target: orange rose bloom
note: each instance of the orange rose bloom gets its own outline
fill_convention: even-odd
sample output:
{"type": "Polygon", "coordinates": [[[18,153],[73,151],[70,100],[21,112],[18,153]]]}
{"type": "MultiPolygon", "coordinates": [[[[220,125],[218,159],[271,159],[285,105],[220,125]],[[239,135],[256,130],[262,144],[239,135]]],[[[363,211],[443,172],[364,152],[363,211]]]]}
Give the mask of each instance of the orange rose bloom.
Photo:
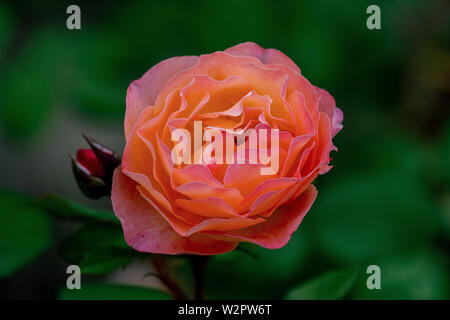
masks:
{"type": "Polygon", "coordinates": [[[125,129],[126,145],[121,166],[115,170],[112,191],[112,202],[115,213],[121,221],[127,243],[138,251],[167,254],[219,254],[233,250],[241,240],[272,249],[283,247],[289,240],[316,198],[317,191],[311,183],[317,176],[329,171],[330,153],[334,148],[332,138],[342,127],[343,114],[335,105],[334,98],[324,90],[311,85],[301,74],[300,70],[294,62],[278,50],[262,48],[256,44],[248,42],[209,55],[175,57],[163,61],[153,67],[138,80],[133,82],[128,89],[126,102],[125,129]],[[275,174],[263,175],[260,170],[265,164],[245,163],[222,163],[215,161],[204,163],[174,163],[171,151],[178,142],[172,140],[172,132],[177,129],[183,129],[193,133],[194,121],[202,121],[203,125],[222,131],[244,129],[276,129],[279,134],[279,166],[275,174]]]}

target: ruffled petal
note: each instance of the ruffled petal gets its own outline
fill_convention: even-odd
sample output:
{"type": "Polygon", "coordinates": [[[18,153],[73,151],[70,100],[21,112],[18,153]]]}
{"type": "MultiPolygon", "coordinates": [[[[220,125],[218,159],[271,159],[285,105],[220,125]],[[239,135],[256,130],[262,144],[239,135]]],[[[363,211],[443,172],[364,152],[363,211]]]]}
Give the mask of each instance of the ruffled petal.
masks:
{"type": "MultiPolygon", "coordinates": [[[[220,237],[222,236],[221,232],[227,232],[241,229],[256,225],[267,221],[263,218],[258,218],[236,217],[224,219],[218,218],[214,218],[208,219],[197,225],[191,228],[188,234],[191,235],[195,233],[211,231],[220,237]]],[[[237,241],[234,239],[228,239],[230,241],[237,241]]],[[[227,240],[226,236],[222,238],[227,240]]]]}
{"type": "Polygon", "coordinates": [[[214,218],[229,218],[238,216],[237,212],[228,204],[223,200],[217,197],[211,197],[209,198],[188,200],[190,199],[178,199],[175,201],[176,205],[187,211],[194,213],[200,216],[214,218]]]}
{"type": "Polygon", "coordinates": [[[198,56],[182,56],[167,59],[154,66],[149,70],[139,79],[131,83],[131,84],[128,88],[126,101],[125,128],[125,137],[127,139],[140,114],[144,108],[154,104],[157,97],[160,91],[168,81],[172,77],[176,74],[193,66],[198,62],[198,56]]]}
{"type": "Polygon", "coordinates": [[[332,125],[332,138],[343,128],[342,124],[343,118],[343,113],[340,109],[336,107],[335,99],[325,90],[317,87],[315,87],[316,91],[320,94],[318,105],[319,112],[324,112],[329,118],[332,125]]]}
{"type": "Polygon", "coordinates": [[[225,52],[238,56],[252,56],[257,58],[263,63],[268,65],[273,64],[278,64],[287,66],[292,69],[298,73],[300,73],[300,70],[296,64],[292,60],[279,50],[273,49],[265,49],[253,42],[245,42],[232,47],[225,50],[225,52]]]}
{"type": "Polygon", "coordinates": [[[251,242],[266,248],[273,249],[277,249],[282,247],[287,244],[292,234],[298,227],[306,214],[312,205],[317,195],[317,191],[313,185],[310,185],[296,200],[285,206],[280,207],[272,216],[263,223],[241,230],[237,230],[233,232],[226,233],[224,236],[233,239],[251,242]]]}
{"type": "Polygon", "coordinates": [[[183,237],[177,234],[161,215],[144,200],[140,196],[136,188],[136,183],[124,175],[118,167],[114,173],[112,194],[111,198],[115,214],[121,221],[124,232],[124,236],[126,241],[130,246],[139,251],[161,254],[189,254],[212,255],[224,253],[234,250],[238,244],[237,240],[224,241],[215,239],[201,233],[197,233],[187,237],[183,237]]]}
{"type": "Polygon", "coordinates": [[[233,188],[222,188],[212,187],[204,183],[200,182],[193,181],[182,185],[175,190],[192,200],[197,199],[204,199],[213,197],[217,197],[223,200],[233,208],[237,209],[243,198],[239,191],[233,188]]]}

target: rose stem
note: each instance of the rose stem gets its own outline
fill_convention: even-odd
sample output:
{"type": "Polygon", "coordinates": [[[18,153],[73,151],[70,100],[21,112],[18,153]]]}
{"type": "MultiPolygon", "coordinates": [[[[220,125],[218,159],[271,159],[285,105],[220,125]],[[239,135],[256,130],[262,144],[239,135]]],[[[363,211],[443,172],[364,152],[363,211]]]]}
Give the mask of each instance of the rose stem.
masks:
{"type": "Polygon", "coordinates": [[[158,274],[159,278],[164,285],[168,288],[175,300],[185,300],[186,296],[179,285],[171,278],[169,274],[167,269],[167,265],[165,262],[165,257],[161,256],[154,255],[152,259],[154,267],[158,274]]]}
{"type": "Polygon", "coordinates": [[[204,298],[204,275],[206,267],[209,261],[209,256],[193,256],[195,255],[191,256],[191,266],[193,274],[194,282],[194,299],[197,300],[203,300],[204,298]]]}

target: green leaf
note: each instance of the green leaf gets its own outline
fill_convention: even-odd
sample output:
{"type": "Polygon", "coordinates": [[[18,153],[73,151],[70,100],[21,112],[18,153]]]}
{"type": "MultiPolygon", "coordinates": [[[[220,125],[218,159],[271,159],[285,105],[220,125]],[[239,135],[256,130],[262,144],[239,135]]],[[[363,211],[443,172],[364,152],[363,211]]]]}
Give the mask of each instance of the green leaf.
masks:
{"type": "Polygon", "coordinates": [[[0,190],[0,223],[2,230],[0,233],[0,277],[4,277],[9,276],[32,261],[45,251],[49,247],[51,240],[51,226],[50,219],[44,211],[34,205],[29,197],[13,192],[5,190],[0,190]]]}
{"type": "Polygon", "coordinates": [[[57,217],[68,219],[88,221],[99,221],[112,222],[119,223],[119,221],[115,216],[113,212],[109,211],[105,211],[88,208],[69,200],[64,198],[57,195],[45,195],[37,199],[38,205],[44,209],[49,213],[57,217]]]}
{"type": "Polygon", "coordinates": [[[449,281],[448,276],[449,264],[448,260],[444,254],[429,247],[423,247],[413,250],[394,254],[388,257],[375,259],[371,260],[367,267],[371,264],[380,266],[380,281],[381,289],[368,290],[366,283],[370,275],[362,272],[358,281],[350,296],[354,299],[431,299],[449,299],[449,281]]]}
{"type": "Polygon", "coordinates": [[[61,244],[60,251],[62,257],[70,263],[78,265],[81,269],[82,273],[100,275],[114,271],[115,269],[123,267],[135,258],[144,256],[127,245],[123,237],[123,231],[119,225],[104,223],[92,223],[83,226],[61,244]]]}
{"type": "Polygon", "coordinates": [[[287,295],[286,299],[293,300],[333,300],[342,299],[349,291],[353,285],[359,273],[359,267],[354,267],[334,271],[330,271],[308,281],[291,290],[287,295]]]}
{"type": "Polygon", "coordinates": [[[165,292],[151,288],[140,287],[136,286],[131,286],[112,284],[90,282],[90,283],[81,283],[81,289],[76,289],[70,290],[66,288],[63,289],[60,294],[59,299],[66,300],[170,300],[171,298],[169,294],[165,292]]]}

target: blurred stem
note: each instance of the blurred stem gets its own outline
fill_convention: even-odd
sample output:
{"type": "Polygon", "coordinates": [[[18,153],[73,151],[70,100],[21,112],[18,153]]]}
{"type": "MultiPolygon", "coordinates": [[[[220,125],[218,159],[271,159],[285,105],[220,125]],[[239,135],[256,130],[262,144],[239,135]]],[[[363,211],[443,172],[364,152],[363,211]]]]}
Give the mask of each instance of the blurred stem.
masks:
{"type": "Polygon", "coordinates": [[[204,287],[205,271],[210,258],[209,256],[202,256],[193,255],[191,258],[191,266],[193,274],[194,282],[194,300],[204,300],[204,287]]]}
{"type": "Polygon", "coordinates": [[[175,300],[184,300],[187,298],[185,294],[179,285],[170,276],[167,265],[167,261],[166,257],[162,256],[155,255],[151,259],[159,278],[164,285],[168,288],[175,300]]]}

